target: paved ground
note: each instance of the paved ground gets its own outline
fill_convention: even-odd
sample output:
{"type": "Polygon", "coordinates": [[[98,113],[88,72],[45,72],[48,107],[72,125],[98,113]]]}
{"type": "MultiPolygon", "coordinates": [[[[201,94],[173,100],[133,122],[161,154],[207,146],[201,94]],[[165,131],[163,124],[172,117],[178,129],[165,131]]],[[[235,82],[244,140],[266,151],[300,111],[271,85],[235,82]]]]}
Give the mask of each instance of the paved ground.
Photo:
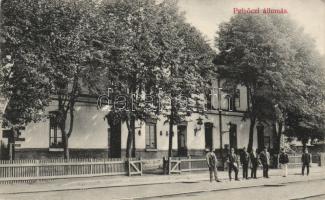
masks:
{"type": "Polygon", "coordinates": [[[227,197],[227,199],[296,199],[308,197],[313,200],[320,199],[325,199],[325,168],[312,168],[313,171],[309,177],[298,175],[299,169],[290,170],[290,175],[286,178],[279,176],[281,172],[278,170],[271,170],[271,179],[262,179],[264,178],[238,181],[228,181],[226,172],[221,172],[220,175],[223,181],[222,183],[209,183],[207,173],[190,174],[166,176],[160,175],[148,175],[140,177],[104,177],[85,179],[78,179],[60,180],[51,182],[28,184],[4,185],[0,185],[0,199],[6,199],[10,200],[19,199],[25,200],[38,199],[54,200],[77,199],[83,200],[94,199],[192,199],[215,199],[227,197]]]}
{"type": "MultiPolygon", "coordinates": [[[[181,195],[167,196],[162,199],[169,200],[183,200],[198,199],[213,200],[217,199],[246,200],[261,200],[259,199],[268,200],[285,200],[308,199],[320,199],[325,200],[325,180],[318,180],[314,181],[291,183],[287,183],[276,185],[261,185],[257,187],[243,188],[228,190],[221,190],[197,193],[192,193],[181,195]]],[[[152,200],[162,198],[148,198],[152,200]]]]}

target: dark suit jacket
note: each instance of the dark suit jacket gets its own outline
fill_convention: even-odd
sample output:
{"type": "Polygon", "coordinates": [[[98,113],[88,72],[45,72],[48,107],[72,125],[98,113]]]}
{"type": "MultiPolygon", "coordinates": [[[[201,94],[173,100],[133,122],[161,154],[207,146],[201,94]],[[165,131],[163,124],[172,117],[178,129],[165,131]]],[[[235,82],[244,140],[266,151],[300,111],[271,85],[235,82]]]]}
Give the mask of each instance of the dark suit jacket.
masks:
{"type": "Polygon", "coordinates": [[[234,166],[239,167],[239,163],[237,162],[239,162],[238,157],[236,154],[230,155],[232,154],[228,154],[227,159],[228,164],[231,165],[236,165],[234,166]]]}
{"type": "Polygon", "coordinates": [[[310,164],[311,160],[311,154],[309,153],[303,153],[302,156],[301,160],[303,164],[310,164]]]}
{"type": "Polygon", "coordinates": [[[270,153],[268,152],[264,153],[266,152],[262,151],[259,156],[262,164],[263,166],[266,165],[270,165],[270,153]]]}
{"type": "Polygon", "coordinates": [[[213,168],[217,167],[217,158],[214,152],[208,152],[206,155],[207,164],[210,169],[212,167],[213,168]]]}
{"type": "Polygon", "coordinates": [[[241,156],[241,160],[240,158],[242,164],[244,165],[248,165],[249,161],[249,158],[250,156],[248,152],[243,152],[241,156]]]}
{"type": "Polygon", "coordinates": [[[255,153],[255,155],[252,153],[250,153],[250,167],[253,168],[257,167],[259,163],[259,157],[257,153],[255,153]]]}

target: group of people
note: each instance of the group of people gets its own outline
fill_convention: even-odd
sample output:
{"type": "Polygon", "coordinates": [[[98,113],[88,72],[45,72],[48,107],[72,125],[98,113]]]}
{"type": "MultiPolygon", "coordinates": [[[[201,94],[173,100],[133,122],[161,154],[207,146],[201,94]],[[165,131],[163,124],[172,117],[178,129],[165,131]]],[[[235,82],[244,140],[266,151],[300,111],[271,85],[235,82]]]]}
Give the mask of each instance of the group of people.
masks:
{"type": "MultiPolygon", "coordinates": [[[[229,180],[232,181],[232,172],[236,173],[235,174],[235,180],[239,180],[238,176],[240,163],[242,165],[243,175],[243,179],[248,179],[248,169],[251,168],[251,178],[257,179],[257,170],[259,165],[262,165],[263,171],[263,178],[269,178],[270,155],[266,147],[262,152],[258,153],[256,149],[253,148],[251,152],[247,152],[246,148],[244,147],[241,155],[239,156],[235,153],[235,149],[231,148],[229,153],[226,158],[228,168],[228,172],[229,180]]],[[[206,155],[207,164],[209,168],[210,175],[210,179],[211,183],[215,178],[215,181],[220,182],[220,179],[218,179],[217,168],[218,161],[216,156],[214,152],[210,149],[206,155]]],[[[287,153],[282,148],[279,157],[278,161],[283,171],[283,177],[286,177],[288,174],[288,168],[289,158],[287,153]]],[[[303,153],[301,158],[302,164],[302,175],[304,175],[305,167],[307,170],[307,175],[309,175],[309,168],[311,161],[311,155],[306,148],[303,153]]]]}

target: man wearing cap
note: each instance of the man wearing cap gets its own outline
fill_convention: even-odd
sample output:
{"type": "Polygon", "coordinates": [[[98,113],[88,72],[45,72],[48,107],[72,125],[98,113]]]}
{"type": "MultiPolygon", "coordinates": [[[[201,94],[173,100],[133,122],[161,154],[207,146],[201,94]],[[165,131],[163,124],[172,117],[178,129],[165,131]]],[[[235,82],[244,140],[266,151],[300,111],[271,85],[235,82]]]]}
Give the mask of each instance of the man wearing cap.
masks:
{"type": "Polygon", "coordinates": [[[244,147],[241,155],[240,160],[242,165],[243,173],[243,179],[248,179],[248,170],[249,160],[249,156],[250,156],[246,149],[246,147],[244,147]]]}
{"type": "Polygon", "coordinates": [[[235,173],[235,180],[238,181],[239,181],[238,176],[239,162],[238,157],[235,152],[234,148],[231,148],[229,155],[227,156],[228,170],[229,180],[231,181],[232,179],[231,174],[233,170],[235,173]]]}
{"type": "Polygon", "coordinates": [[[308,153],[308,149],[306,148],[305,148],[301,158],[302,164],[302,175],[304,175],[305,168],[307,168],[307,177],[309,174],[309,169],[312,158],[310,153],[308,153]]]}
{"type": "Polygon", "coordinates": [[[270,159],[270,154],[267,149],[268,148],[264,148],[264,151],[261,152],[259,156],[260,158],[261,163],[263,167],[263,177],[265,178],[269,178],[268,171],[269,171],[270,159]]]}
{"type": "Polygon", "coordinates": [[[284,148],[281,148],[281,153],[279,155],[279,162],[281,165],[281,167],[283,171],[283,177],[286,177],[288,174],[288,164],[289,160],[288,155],[285,151],[284,148]]]}
{"type": "Polygon", "coordinates": [[[213,180],[213,176],[214,174],[214,178],[216,182],[222,182],[218,179],[217,172],[217,158],[215,154],[212,150],[212,148],[210,149],[206,149],[207,153],[206,156],[207,164],[209,169],[210,177],[210,182],[214,181],[213,180]]]}

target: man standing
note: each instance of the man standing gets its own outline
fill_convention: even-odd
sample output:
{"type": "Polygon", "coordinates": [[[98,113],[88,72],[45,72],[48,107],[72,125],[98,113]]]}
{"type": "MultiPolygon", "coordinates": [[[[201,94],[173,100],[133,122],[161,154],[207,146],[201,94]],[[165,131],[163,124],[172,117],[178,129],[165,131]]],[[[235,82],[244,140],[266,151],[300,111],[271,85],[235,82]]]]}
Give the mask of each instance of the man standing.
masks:
{"type": "Polygon", "coordinates": [[[259,158],[257,152],[258,151],[253,148],[252,149],[252,152],[250,154],[250,158],[249,156],[250,160],[251,174],[251,178],[257,179],[256,172],[257,174],[257,170],[259,163],[259,158]]]}
{"type": "Polygon", "coordinates": [[[263,167],[263,177],[265,178],[269,178],[268,173],[270,162],[270,154],[267,150],[267,148],[264,148],[264,151],[261,152],[259,158],[260,156],[261,163],[263,167]]]}
{"type": "Polygon", "coordinates": [[[241,158],[241,162],[243,170],[243,179],[248,179],[248,170],[249,158],[249,154],[246,149],[246,147],[244,147],[243,150],[242,154],[240,158],[241,158]]]}
{"type": "Polygon", "coordinates": [[[231,152],[230,153],[227,157],[228,169],[229,180],[231,181],[232,179],[231,175],[232,171],[233,169],[235,173],[235,180],[238,181],[239,181],[238,176],[238,170],[239,166],[238,157],[235,153],[235,152],[234,148],[231,148],[231,152]]]}
{"type": "Polygon", "coordinates": [[[305,167],[307,167],[307,177],[309,174],[309,170],[311,159],[311,155],[312,154],[308,153],[308,149],[306,148],[305,147],[304,154],[303,152],[301,160],[302,162],[302,175],[304,175],[305,167]]]}
{"type": "Polygon", "coordinates": [[[212,150],[212,147],[209,152],[209,149],[207,149],[208,153],[206,155],[207,164],[209,169],[210,177],[210,182],[214,181],[213,180],[213,176],[214,174],[215,181],[220,182],[219,178],[218,180],[217,171],[217,159],[215,154],[212,150]]]}
{"type": "Polygon", "coordinates": [[[279,162],[281,165],[281,167],[283,171],[283,177],[286,177],[288,174],[288,165],[289,159],[287,154],[284,149],[285,148],[281,148],[281,151],[279,155],[279,162]]]}

